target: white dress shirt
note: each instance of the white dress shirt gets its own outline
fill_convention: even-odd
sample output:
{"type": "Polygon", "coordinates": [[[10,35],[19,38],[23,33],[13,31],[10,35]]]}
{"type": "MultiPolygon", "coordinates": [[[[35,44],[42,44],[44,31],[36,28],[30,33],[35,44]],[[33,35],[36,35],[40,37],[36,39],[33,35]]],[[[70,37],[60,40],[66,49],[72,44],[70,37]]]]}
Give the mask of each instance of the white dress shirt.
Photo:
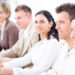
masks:
{"type": "Polygon", "coordinates": [[[1,39],[3,42],[3,33],[6,22],[5,20],[2,26],[1,24],[1,39]]]}
{"type": "Polygon", "coordinates": [[[43,72],[47,70],[52,67],[52,66],[56,60],[59,54],[60,46],[59,47],[59,42],[55,39],[54,38],[49,40],[46,39],[39,42],[35,45],[36,46],[32,48],[31,52],[26,55],[23,57],[15,59],[9,62],[3,63],[4,67],[8,67],[13,68],[13,72],[14,74],[12,75],[38,75],[43,72]],[[29,63],[33,63],[33,67],[31,69],[29,68],[24,68],[26,69],[19,68],[22,67],[29,64],[29,63]]]}
{"type": "Polygon", "coordinates": [[[69,47],[68,44],[65,43],[63,46],[62,50],[59,57],[58,58],[53,66],[54,67],[47,72],[40,74],[43,75],[75,75],[75,49],[73,49],[69,51],[69,47]]]}

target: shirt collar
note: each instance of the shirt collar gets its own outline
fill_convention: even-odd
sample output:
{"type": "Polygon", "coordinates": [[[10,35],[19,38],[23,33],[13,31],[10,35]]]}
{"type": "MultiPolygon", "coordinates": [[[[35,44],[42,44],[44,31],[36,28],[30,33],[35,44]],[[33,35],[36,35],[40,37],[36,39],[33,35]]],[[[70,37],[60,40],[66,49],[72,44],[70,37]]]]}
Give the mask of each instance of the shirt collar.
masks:
{"type": "Polygon", "coordinates": [[[2,26],[1,24],[1,31],[3,31],[6,23],[6,22],[5,20],[2,26]]]}
{"type": "Polygon", "coordinates": [[[26,29],[24,30],[24,34],[26,37],[28,33],[32,24],[30,23],[26,29]]]}
{"type": "Polygon", "coordinates": [[[75,54],[75,49],[73,49],[69,51],[69,54],[75,54]]]}

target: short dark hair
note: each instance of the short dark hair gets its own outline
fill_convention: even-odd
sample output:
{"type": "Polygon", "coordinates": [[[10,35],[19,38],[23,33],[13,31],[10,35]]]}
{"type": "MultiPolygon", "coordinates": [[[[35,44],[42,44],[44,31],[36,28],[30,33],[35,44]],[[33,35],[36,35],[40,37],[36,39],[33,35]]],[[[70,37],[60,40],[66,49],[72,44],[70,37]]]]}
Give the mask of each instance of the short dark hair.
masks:
{"type": "Polygon", "coordinates": [[[66,3],[68,4],[63,4],[57,7],[56,9],[56,13],[60,13],[64,11],[68,13],[71,21],[72,16],[75,14],[75,4],[71,3],[66,3]]]}
{"type": "Polygon", "coordinates": [[[25,12],[32,14],[31,8],[26,5],[20,5],[16,7],[15,12],[17,12],[21,10],[23,10],[25,12]]]}

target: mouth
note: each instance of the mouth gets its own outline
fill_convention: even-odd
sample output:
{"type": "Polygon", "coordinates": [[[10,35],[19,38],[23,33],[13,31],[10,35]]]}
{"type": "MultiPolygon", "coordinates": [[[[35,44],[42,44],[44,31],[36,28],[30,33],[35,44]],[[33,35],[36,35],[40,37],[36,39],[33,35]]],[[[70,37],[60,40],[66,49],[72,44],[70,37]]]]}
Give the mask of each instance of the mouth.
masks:
{"type": "Polygon", "coordinates": [[[58,34],[61,35],[63,33],[60,31],[58,31],[58,34]]]}

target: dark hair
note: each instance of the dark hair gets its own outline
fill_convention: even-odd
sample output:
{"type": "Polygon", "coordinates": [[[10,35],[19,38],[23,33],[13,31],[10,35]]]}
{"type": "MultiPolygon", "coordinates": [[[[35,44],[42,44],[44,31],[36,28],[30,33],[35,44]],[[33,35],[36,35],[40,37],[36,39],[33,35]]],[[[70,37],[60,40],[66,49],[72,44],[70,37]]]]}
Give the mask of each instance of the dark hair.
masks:
{"type": "Polygon", "coordinates": [[[56,24],[54,20],[54,19],[50,13],[51,12],[49,12],[45,10],[41,10],[43,11],[39,11],[38,13],[37,12],[35,16],[39,15],[39,14],[43,14],[47,19],[50,23],[52,20],[53,24],[49,32],[48,31],[48,35],[47,39],[51,39],[50,38],[51,35],[58,40],[59,40],[58,35],[58,33],[56,29],[55,28],[56,24]]]}
{"type": "Polygon", "coordinates": [[[23,10],[25,12],[32,14],[31,8],[26,5],[20,5],[16,7],[15,12],[17,12],[21,10],[23,10]]]}
{"type": "Polygon", "coordinates": [[[68,13],[70,18],[70,21],[73,15],[73,12],[75,15],[75,4],[67,3],[68,4],[63,4],[56,8],[56,13],[60,13],[64,11],[68,13]]]}

